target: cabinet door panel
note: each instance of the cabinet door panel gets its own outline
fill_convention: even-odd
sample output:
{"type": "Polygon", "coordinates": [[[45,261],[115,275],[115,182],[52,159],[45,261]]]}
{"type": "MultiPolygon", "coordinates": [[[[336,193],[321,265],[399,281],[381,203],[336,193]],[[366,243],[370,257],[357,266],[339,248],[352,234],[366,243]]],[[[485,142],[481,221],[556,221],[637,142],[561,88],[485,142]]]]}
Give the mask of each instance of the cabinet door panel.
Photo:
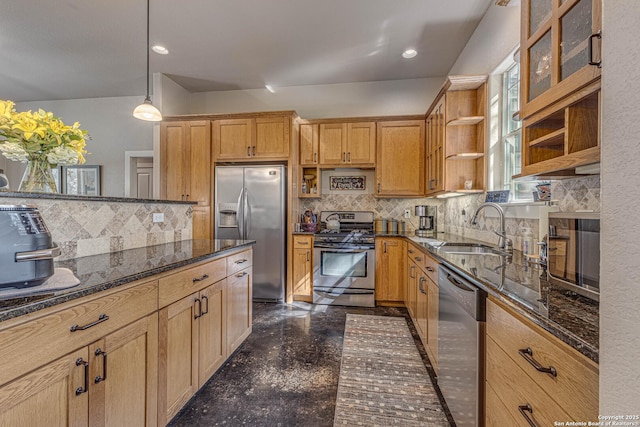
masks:
{"type": "Polygon", "coordinates": [[[187,126],[189,137],[189,166],[187,170],[188,175],[187,200],[198,202],[198,205],[205,206],[209,206],[210,202],[211,182],[211,150],[210,121],[198,121],[196,122],[189,122],[187,126]]]}
{"type": "Polygon", "coordinates": [[[85,387],[85,372],[84,365],[75,363],[81,358],[85,363],[88,359],[88,348],[84,347],[23,376],[16,380],[0,387],[0,426],[46,426],[75,427],[88,426],[88,396],[86,392],[76,395],[76,389],[85,387]]]}
{"type": "Polygon", "coordinates": [[[251,332],[252,302],[251,282],[252,278],[252,269],[248,268],[230,276],[227,280],[227,351],[230,355],[251,332]]]}
{"type": "Polygon", "coordinates": [[[384,238],[376,240],[376,300],[382,301],[399,302],[404,301],[404,251],[405,242],[401,239],[393,238],[384,238]]]}
{"type": "Polygon", "coordinates": [[[226,332],[224,326],[226,314],[225,300],[226,294],[226,278],[205,289],[200,293],[200,297],[203,302],[203,315],[199,319],[200,324],[199,329],[200,340],[199,347],[199,386],[202,387],[206,381],[210,378],[223,363],[226,357],[226,332]]]}
{"type": "Polygon", "coordinates": [[[209,207],[202,207],[198,206],[193,208],[192,215],[192,239],[212,239],[212,220],[209,207]]]}
{"type": "Polygon", "coordinates": [[[252,147],[252,155],[261,158],[288,158],[290,141],[289,134],[289,117],[277,117],[275,118],[255,118],[256,127],[255,150],[252,147]]]}
{"type": "Polygon", "coordinates": [[[199,323],[195,318],[197,304],[195,302],[198,294],[193,294],[160,310],[159,327],[160,340],[159,363],[159,382],[158,421],[160,425],[165,425],[182,407],[198,389],[198,349],[199,323]]]}
{"type": "Polygon", "coordinates": [[[438,320],[439,298],[439,288],[432,280],[428,280],[426,284],[427,288],[427,345],[426,349],[433,367],[437,375],[438,353],[438,320]]]}
{"type": "Polygon", "coordinates": [[[161,198],[171,200],[183,200],[185,193],[185,177],[187,173],[186,166],[186,158],[189,154],[187,137],[184,122],[170,122],[161,124],[161,198]]]}
{"type": "Polygon", "coordinates": [[[91,359],[91,378],[104,377],[104,380],[96,384],[93,380],[90,389],[90,417],[92,426],[118,427],[123,425],[152,427],[157,425],[157,368],[158,346],[158,314],[152,314],[116,332],[93,344],[89,348],[91,359]]]}
{"type": "Polygon", "coordinates": [[[319,142],[318,140],[319,136],[318,134],[319,130],[317,124],[302,124],[300,127],[300,157],[299,161],[301,165],[316,165],[318,162],[318,152],[319,142]]]}
{"type": "Polygon", "coordinates": [[[311,248],[296,248],[294,251],[293,280],[293,293],[297,296],[311,296],[312,291],[311,282],[312,284],[311,255],[311,248]]]}
{"type": "Polygon", "coordinates": [[[366,122],[362,123],[349,123],[347,126],[347,162],[354,164],[371,165],[375,163],[375,140],[376,124],[372,122],[366,122]]]}
{"type": "Polygon", "coordinates": [[[424,168],[425,156],[424,121],[406,121],[402,122],[384,122],[378,123],[376,156],[377,154],[376,173],[377,188],[376,195],[381,196],[420,196],[424,194],[424,168]]]}
{"type": "Polygon", "coordinates": [[[342,164],[346,159],[346,146],[347,128],[346,124],[321,124],[319,130],[319,142],[320,164],[342,164]]]}
{"type": "Polygon", "coordinates": [[[213,141],[215,157],[218,159],[246,159],[250,157],[252,148],[254,144],[254,137],[253,132],[254,124],[253,119],[230,119],[226,120],[217,120],[213,122],[213,141]]]}

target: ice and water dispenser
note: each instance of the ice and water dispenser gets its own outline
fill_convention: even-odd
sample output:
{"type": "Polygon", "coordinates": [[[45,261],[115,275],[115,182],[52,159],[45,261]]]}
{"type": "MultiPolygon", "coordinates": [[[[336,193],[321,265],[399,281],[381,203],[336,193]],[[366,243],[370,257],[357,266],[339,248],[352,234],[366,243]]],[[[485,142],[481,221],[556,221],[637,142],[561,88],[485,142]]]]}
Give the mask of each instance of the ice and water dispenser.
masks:
{"type": "Polygon", "coordinates": [[[218,207],[219,215],[219,227],[228,228],[238,228],[238,219],[237,204],[233,203],[219,203],[218,207]]]}

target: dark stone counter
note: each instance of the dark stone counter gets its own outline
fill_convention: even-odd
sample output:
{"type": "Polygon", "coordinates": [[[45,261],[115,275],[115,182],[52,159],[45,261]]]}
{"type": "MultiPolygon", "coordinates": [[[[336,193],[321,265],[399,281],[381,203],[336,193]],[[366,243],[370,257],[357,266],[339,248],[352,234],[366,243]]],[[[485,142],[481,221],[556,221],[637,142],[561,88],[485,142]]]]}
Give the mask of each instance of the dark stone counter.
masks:
{"type": "MultiPolygon", "coordinates": [[[[81,201],[92,201],[116,203],[147,203],[152,204],[156,203],[165,204],[174,204],[195,205],[198,203],[194,201],[160,200],[161,199],[142,199],[126,197],[93,196],[73,195],[54,193],[38,193],[20,192],[4,191],[0,190],[0,197],[28,199],[47,199],[58,200],[81,201]]],[[[0,199],[0,204],[2,204],[2,200],[0,199]]]]}
{"type": "MultiPolygon", "coordinates": [[[[474,282],[490,295],[504,303],[592,360],[598,363],[599,327],[599,303],[568,290],[550,283],[546,279],[546,271],[537,266],[525,262],[522,252],[514,251],[511,259],[502,256],[477,254],[470,255],[454,254],[439,251],[437,247],[411,239],[412,242],[453,270],[474,282]]],[[[451,234],[438,234],[437,239],[446,242],[486,243],[451,234]]]]}
{"type": "Polygon", "coordinates": [[[54,267],[69,268],[80,281],[79,285],[55,292],[39,293],[34,286],[32,294],[16,298],[0,300],[0,322],[98,292],[116,287],[207,259],[213,259],[252,245],[256,242],[251,240],[188,240],[84,257],[57,262],[54,267]]]}

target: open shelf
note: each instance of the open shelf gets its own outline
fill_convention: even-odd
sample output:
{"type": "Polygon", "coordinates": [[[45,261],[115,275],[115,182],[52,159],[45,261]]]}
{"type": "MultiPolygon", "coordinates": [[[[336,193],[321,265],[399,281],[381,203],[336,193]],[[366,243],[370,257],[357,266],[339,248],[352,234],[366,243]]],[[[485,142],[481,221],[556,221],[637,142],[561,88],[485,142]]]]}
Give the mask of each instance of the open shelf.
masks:
{"type": "Polygon", "coordinates": [[[458,117],[451,120],[447,122],[446,126],[452,126],[473,125],[478,124],[484,120],[484,116],[469,116],[465,117],[458,117]]]}
{"type": "Polygon", "coordinates": [[[482,152],[470,152],[466,153],[459,153],[451,155],[445,158],[448,160],[470,160],[477,159],[485,156],[483,155],[486,155],[482,152]]]}
{"type": "Polygon", "coordinates": [[[315,167],[304,167],[300,168],[299,185],[299,191],[298,198],[321,198],[321,179],[320,168],[313,166],[315,167]],[[303,192],[303,183],[305,183],[306,188],[306,192],[303,192]],[[313,192],[313,188],[315,188],[315,192],[313,192]]]}
{"type": "Polygon", "coordinates": [[[545,146],[558,145],[562,145],[564,142],[565,129],[562,128],[555,131],[533,140],[529,142],[529,147],[538,146],[545,146]]]}

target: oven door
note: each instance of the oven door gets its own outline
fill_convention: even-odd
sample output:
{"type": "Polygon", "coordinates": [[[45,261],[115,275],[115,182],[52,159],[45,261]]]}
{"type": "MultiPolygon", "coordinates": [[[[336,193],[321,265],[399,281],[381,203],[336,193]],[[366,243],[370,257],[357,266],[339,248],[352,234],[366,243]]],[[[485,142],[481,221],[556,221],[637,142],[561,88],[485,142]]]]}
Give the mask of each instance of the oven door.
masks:
{"type": "Polygon", "coordinates": [[[315,247],[314,252],[314,304],[326,304],[375,307],[375,249],[322,248],[315,247]]]}

